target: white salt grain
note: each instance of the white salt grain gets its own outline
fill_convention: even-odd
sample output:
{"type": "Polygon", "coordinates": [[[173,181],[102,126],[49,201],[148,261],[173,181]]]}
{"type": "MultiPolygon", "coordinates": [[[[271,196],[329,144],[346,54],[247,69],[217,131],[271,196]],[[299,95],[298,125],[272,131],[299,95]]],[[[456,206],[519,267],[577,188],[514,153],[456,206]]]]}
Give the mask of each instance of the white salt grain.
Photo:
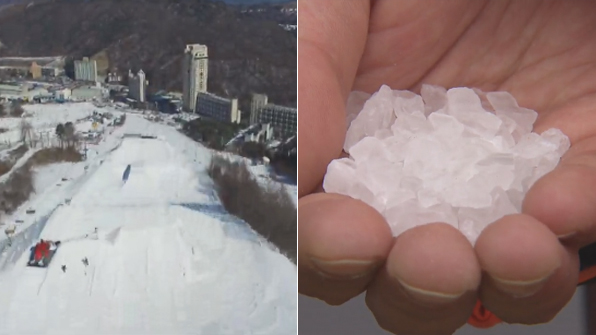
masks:
{"type": "Polygon", "coordinates": [[[348,126],[344,148],[350,157],[334,160],[328,167],[323,186],[326,192],[344,194],[368,203],[385,217],[396,236],[413,227],[432,222],[444,222],[455,226],[473,243],[487,225],[506,215],[520,212],[524,195],[536,180],[553,170],[570,145],[569,139],[558,129],[550,129],[540,134],[531,132],[538,113],[519,106],[513,96],[506,92],[483,92],[477,89],[455,88],[448,90],[437,86],[423,85],[420,96],[412,92],[394,90],[385,85],[372,95],[362,92],[351,92],[346,105],[348,126]]]}
{"type": "Polygon", "coordinates": [[[356,117],[362,109],[367,100],[371,97],[371,94],[359,91],[354,91],[350,93],[347,101],[346,108],[347,120],[346,118],[347,124],[348,129],[350,124],[356,117]]]}
{"type": "Polygon", "coordinates": [[[356,184],[359,178],[356,174],[356,164],[352,159],[346,158],[338,159],[331,162],[328,167],[328,171],[333,171],[333,173],[327,173],[322,187],[329,193],[349,194],[352,186],[356,184]]]}
{"type": "Polygon", "coordinates": [[[445,106],[447,99],[446,95],[447,91],[445,88],[437,86],[429,85],[423,85],[421,92],[421,96],[424,102],[425,106],[425,115],[427,116],[445,106]]]}

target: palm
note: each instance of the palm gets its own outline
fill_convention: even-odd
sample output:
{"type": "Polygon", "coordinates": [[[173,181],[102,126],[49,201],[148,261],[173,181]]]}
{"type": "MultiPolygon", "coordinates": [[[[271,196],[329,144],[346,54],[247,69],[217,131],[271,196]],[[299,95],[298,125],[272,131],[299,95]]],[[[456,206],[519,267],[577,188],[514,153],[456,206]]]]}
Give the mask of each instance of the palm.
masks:
{"type": "Polygon", "coordinates": [[[353,88],[372,92],[382,84],[390,84],[393,88],[414,89],[421,83],[432,83],[447,87],[461,86],[476,87],[486,90],[505,90],[513,94],[522,106],[535,109],[541,114],[540,127],[560,126],[575,138],[591,136],[596,129],[582,129],[581,137],[577,132],[574,122],[586,123],[586,119],[578,120],[577,116],[566,122],[565,114],[574,113],[594,105],[596,97],[592,79],[596,77],[596,39],[592,38],[596,27],[596,12],[592,3],[585,2],[581,3],[517,2],[511,4],[502,1],[465,3],[445,2],[430,13],[425,13],[428,3],[418,2],[418,6],[398,10],[399,2],[386,1],[378,3],[371,13],[371,23],[365,50],[353,88]],[[404,24],[403,17],[411,19],[404,24]]]}
{"type": "Polygon", "coordinates": [[[596,90],[592,87],[596,72],[596,5],[587,1],[424,1],[374,0],[365,19],[362,8],[343,9],[343,0],[327,13],[315,13],[317,1],[302,0],[299,37],[300,143],[299,192],[300,198],[300,289],[302,293],[320,297],[331,303],[341,303],[366,289],[369,306],[383,327],[394,332],[419,333],[452,330],[464,321],[475,296],[465,296],[449,305],[452,314],[429,314],[442,320],[430,326],[426,322],[430,311],[405,301],[395,290],[395,277],[432,292],[454,292],[466,285],[468,292],[477,291],[486,306],[508,322],[534,323],[547,321],[555,315],[571,296],[577,281],[577,249],[596,240],[596,212],[593,205],[596,201],[596,116],[591,110],[596,103],[596,90]],[[572,146],[558,169],[537,182],[527,195],[523,207],[524,214],[505,219],[485,229],[473,251],[460,234],[436,226],[414,228],[395,241],[385,238],[389,231],[382,219],[358,202],[329,195],[309,195],[321,181],[329,161],[340,156],[345,130],[343,104],[350,90],[375,91],[383,84],[399,89],[417,90],[423,82],[451,88],[457,86],[476,87],[486,91],[504,90],[512,93],[521,106],[535,110],[540,114],[534,130],[540,132],[552,127],[559,128],[571,138],[572,146]],[[336,266],[347,273],[342,264],[363,265],[343,260],[386,260],[381,272],[339,284],[322,281],[309,269],[313,267],[310,257],[342,260],[328,269],[333,273],[336,266]],[[548,273],[551,277],[541,286],[523,288],[534,295],[520,299],[498,288],[492,278],[506,278],[521,285],[548,273]],[[432,260],[443,265],[430,271],[423,265],[432,260]],[[329,21],[326,32],[317,31],[316,24],[329,21]],[[334,24],[348,31],[334,35],[334,24]],[[333,11],[343,11],[346,24],[333,11]],[[555,237],[566,236],[562,246],[555,237]],[[481,273],[489,273],[492,277],[479,279],[481,273]]]}
{"type": "MultiPolygon", "coordinates": [[[[560,128],[571,137],[573,142],[596,134],[596,116],[589,111],[596,101],[596,92],[592,79],[596,77],[596,42],[593,33],[596,29],[596,10],[590,2],[553,2],[531,1],[509,3],[505,1],[483,2],[433,2],[433,10],[428,11],[429,3],[413,2],[409,7],[398,1],[377,1],[371,12],[368,36],[355,79],[349,88],[371,92],[375,91],[383,84],[388,84],[395,89],[417,89],[421,83],[430,83],[448,87],[460,86],[477,87],[487,91],[504,90],[513,94],[522,106],[534,109],[540,113],[536,131],[555,126],[560,128]]],[[[310,76],[326,76],[321,72],[313,72],[310,76]]],[[[307,45],[305,53],[310,53],[307,45]]]]}
{"type": "MultiPolygon", "coordinates": [[[[521,106],[535,110],[540,114],[534,130],[540,132],[552,127],[559,128],[570,137],[574,147],[563,160],[571,164],[586,161],[585,151],[593,148],[596,140],[596,113],[592,112],[596,104],[596,90],[593,79],[596,75],[596,40],[593,33],[596,29],[596,7],[590,2],[547,2],[541,1],[509,2],[504,1],[482,2],[437,2],[434,11],[427,12],[428,3],[418,2],[408,8],[395,1],[379,1],[372,11],[366,45],[352,89],[373,92],[382,84],[388,84],[394,88],[418,90],[423,82],[448,87],[475,87],[488,91],[502,90],[512,93],[521,106]]],[[[552,212],[553,207],[543,206],[554,201],[552,193],[560,190],[540,188],[531,193],[533,214],[540,219],[562,214],[552,212]]]]}

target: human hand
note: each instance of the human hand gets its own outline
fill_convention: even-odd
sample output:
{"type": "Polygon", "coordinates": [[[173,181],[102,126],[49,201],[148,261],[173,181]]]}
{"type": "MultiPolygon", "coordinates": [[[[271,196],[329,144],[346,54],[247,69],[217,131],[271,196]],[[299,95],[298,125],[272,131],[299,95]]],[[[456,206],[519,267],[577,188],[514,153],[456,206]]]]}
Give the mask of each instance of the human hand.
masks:
{"type": "Polygon", "coordinates": [[[578,281],[578,249],[596,241],[596,117],[593,111],[596,101],[593,79],[596,75],[596,5],[590,2],[542,1],[492,1],[460,0],[431,2],[394,0],[357,1],[333,0],[299,0],[299,130],[299,292],[338,305],[365,291],[367,304],[381,327],[396,334],[443,334],[453,332],[465,323],[479,297],[488,309],[507,323],[535,324],[550,321],[572,297],[578,281]],[[485,91],[505,90],[514,95],[520,105],[540,112],[534,131],[539,132],[556,126],[569,136],[572,146],[556,169],[537,182],[525,197],[522,214],[508,216],[485,228],[474,248],[460,232],[446,224],[436,223],[414,228],[393,239],[389,227],[380,214],[362,202],[340,195],[317,193],[329,162],[341,155],[346,128],[345,102],[351,89],[374,93],[383,83],[397,89],[418,90],[422,82],[447,87],[477,87],[485,91]]]}

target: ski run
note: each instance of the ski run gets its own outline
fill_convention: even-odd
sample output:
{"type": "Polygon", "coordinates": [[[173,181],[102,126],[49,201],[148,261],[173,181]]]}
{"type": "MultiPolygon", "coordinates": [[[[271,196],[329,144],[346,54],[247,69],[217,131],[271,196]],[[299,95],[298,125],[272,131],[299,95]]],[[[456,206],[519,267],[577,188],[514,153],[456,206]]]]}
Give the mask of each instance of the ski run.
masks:
{"type": "MultiPolygon", "coordinates": [[[[2,218],[5,230],[8,223],[19,222],[11,239],[2,236],[0,243],[0,334],[111,334],[209,334],[262,334],[281,335],[297,333],[297,270],[294,264],[251,230],[247,224],[229,215],[222,209],[205,170],[210,160],[211,151],[187,138],[172,127],[147,120],[141,115],[128,113],[125,124],[119,128],[105,127],[102,142],[89,147],[87,160],[79,163],[61,163],[35,169],[35,194],[13,214],[2,218]],[[47,267],[27,266],[32,249],[41,239],[61,242],[47,267]],[[130,164],[130,173],[123,182],[123,173],[130,164]],[[35,214],[25,214],[28,208],[35,208],[35,214]],[[138,134],[156,138],[139,138],[138,134]]],[[[86,103],[54,106],[31,106],[35,124],[52,129],[59,120],[85,117],[98,108],[86,103]]],[[[106,107],[102,109],[119,115],[119,111],[106,107]]]]}

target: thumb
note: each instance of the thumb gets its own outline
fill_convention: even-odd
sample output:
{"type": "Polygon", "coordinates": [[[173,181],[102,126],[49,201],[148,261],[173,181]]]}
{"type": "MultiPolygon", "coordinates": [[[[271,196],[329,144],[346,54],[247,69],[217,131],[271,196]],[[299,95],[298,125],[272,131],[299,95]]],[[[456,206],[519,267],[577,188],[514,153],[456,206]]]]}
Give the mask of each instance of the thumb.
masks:
{"type": "Polygon", "coordinates": [[[298,58],[299,62],[298,77],[299,101],[299,146],[300,150],[298,191],[300,197],[312,192],[321,182],[329,162],[341,154],[346,129],[345,102],[353,83],[366,40],[370,7],[370,2],[362,0],[356,1],[334,0],[301,0],[299,4],[300,8],[298,41],[299,45],[298,58]]]}

